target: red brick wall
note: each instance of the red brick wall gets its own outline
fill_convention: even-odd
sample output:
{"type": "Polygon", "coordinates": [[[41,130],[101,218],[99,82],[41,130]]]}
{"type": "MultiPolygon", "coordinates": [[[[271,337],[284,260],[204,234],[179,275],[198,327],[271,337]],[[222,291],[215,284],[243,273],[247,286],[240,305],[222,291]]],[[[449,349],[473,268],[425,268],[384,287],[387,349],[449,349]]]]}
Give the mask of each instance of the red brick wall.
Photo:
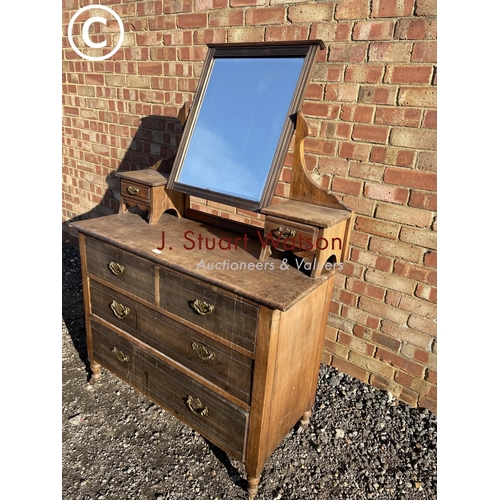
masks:
{"type": "MultiPolygon", "coordinates": [[[[206,52],[206,42],[224,42],[323,39],[327,48],[319,54],[302,110],[312,125],[313,135],[306,140],[306,164],[319,184],[338,193],[345,204],[356,212],[349,260],[337,277],[322,361],[377,387],[387,389],[403,401],[435,410],[436,404],[436,58],[436,0],[340,0],[333,2],[266,0],[191,0],[153,1],[101,0],[94,3],[111,7],[122,18],[126,32],[122,48],[107,61],[86,61],[72,50],[66,37],[69,20],[77,10],[91,2],[84,0],[63,0],[63,220],[117,212],[118,189],[113,172],[119,169],[143,168],[174,153],[180,130],[173,119],[184,102],[192,99],[206,52]]],[[[197,208],[248,222],[252,213],[194,200],[197,208]]],[[[290,160],[289,154],[275,195],[287,198],[290,160]]],[[[117,40],[117,25],[111,21],[93,41],[117,40]]],[[[101,48],[87,52],[98,56],[101,48]]]]}

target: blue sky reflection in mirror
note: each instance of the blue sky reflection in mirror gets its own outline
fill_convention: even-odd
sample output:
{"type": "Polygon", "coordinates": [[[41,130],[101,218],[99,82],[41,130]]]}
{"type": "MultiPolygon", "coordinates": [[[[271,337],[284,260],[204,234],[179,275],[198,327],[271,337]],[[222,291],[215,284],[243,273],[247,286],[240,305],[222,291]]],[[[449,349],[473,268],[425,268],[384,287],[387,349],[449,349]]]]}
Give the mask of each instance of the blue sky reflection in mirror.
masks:
{"type": "Polygon", "coordinates": [[[183,184],[254,201],[260,201],[268,177],[270,168],[289,110],[290,105],[304,61],[304,57],[255,57],[245,58],[215,58],[206,90],[178,180],[183,184]]]}

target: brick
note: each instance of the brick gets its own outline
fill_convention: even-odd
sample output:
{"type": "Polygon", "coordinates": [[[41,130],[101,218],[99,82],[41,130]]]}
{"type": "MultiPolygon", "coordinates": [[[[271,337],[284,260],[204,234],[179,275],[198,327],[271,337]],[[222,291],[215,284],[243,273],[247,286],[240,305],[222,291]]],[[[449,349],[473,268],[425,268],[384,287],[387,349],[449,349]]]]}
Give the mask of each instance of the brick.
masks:
{"type": "Polygon", "coordinates": [[[308,31],[309,29],[307,25],[286,25],[282,26],[270,26],[266,27],[265,32],[265,40],[268,41],[299,40],[303,40],[308,38],[308,31]]]}
{"type": "Polygon", "coordinates": [[[353,129],[352,138],[354,140],[384,144],[387,143],[388,138],[389,134],[389,127],[373,125],[355,124],[353,129]]]}
{"type": "Polygon", "coordinates": [[[230,0],[230,6],[233,7],[251,6],[255,6],[259,5],[260,6],[265,5],[266,1],[267,0],[230,0]]]}
{"type": "Polygon", "coordinates": [[[422,266],[418,265],[414,265],[398,261],[395,261],[394,266],[394,272],[397,274],[409,277],[418,281],[435,285],[437,284],[437,275],[435,270],[422,266]]]}
{"type": "Polygon", "coordinates": [[[221,43],[225,42],[226,38],[226,30],[222,28],[217,29],[208,29],[198,30],[194,32],[194,43],[197,44],[202,45],[210,43],[221,43]]]}
{"type": "Polygon", "coordinates": [[[284,24],[285,15],[285,11],[286,11],[284,7],[271,7],[269,8],[265,8],[249,9],[246,13],[245,22],[246,20],[246,25],[280,24],[284,24]]]}
{"type": "Polygon", "coordinates": [[[415,42],[413,47],[411,59],[412,62],[437,62],[437,42],[433,41],[428,41],[424,42],[415,42]]]}
{"type": "Polygon", "coordinates": [[[400,306],[401,310],[407,311],[416,315],[422,316],[423,318],[428,319],[435,320],[437,313],[436,305],[429,302],[425,300],[415,297],[403,296],[401,300],[400,306]]]}
{"type": "Polygon", "coordinates": [[[225,26],[242,26],[244,21],[244,10],[223,10],[221,11],[213,11],[209,12],[209,18],[208,22],[210,27],[225,26]]]}
{"type": "Polygon", "coordinates": [[[303,113],[307,116],[320,117],[326,118],[331,116],[332,111],[332,107],[328,103],[322,102],[311,102],[305,101],[302,108],[303,113]]]}
{"type": "Polygon", "coordinates": [[[371,163],[359,163],[351,163],[349,169],[349,175],[352,177],[375,181],[381,181],[383,177],[384,167],[375,165],[371,163]]]}
{"type": "Polygon", "coordinates": [[[168,2],[163,2],[163,11],[165,14],[183,12],[191,10],[192,6],[191,3],[193,2],[190,0],[171,0],[168,2]]]}
{"type": "Polygon", "coordinates": [[[374,269],[367,269],[365,276],[366,281],[383,287],[409,295],[413,294],[415,287],[415,281],[410,279],[390,273],[385,272],[374,269]]]}
{"type": "Polygon", "coordinates": [[[389,40],[393,39],[394,23],[391,19],[391,21],[362,21],[355,24],[353,32],[353,40],[389,40]]]}
{"type": "Polygon", "coordinates": [[[388,186],[383,184],[367,183],[365,185],[364,194],[367,198],[399,204],[404,205],[408,199],[409,191],[403,188],[388,186]]]}
{"type": "Polygon", "coordinates": [[[418,406],[424,408],[428,409],[430,411],[435,414],[437,413],[437,401],[425,396],[420,398],[418,402],[418,406]]]}
{"type": "Polygon", "coordinates": [[[335,126],[335,130],[334,137],[347,140],[351,139],[352,131],[352,124],[346,123],[336,123],[335,126]]]}
{"type": "Polygon", "coordinates": [[[406,373],[398,371],[395,376],[395,380],[402,385],[411,389],[422,396],[427,395],[432,388],[432,384],[419,378],[416,378],[406,373]]]}
{"type": "Polygon", "coordinates": [[[432,87],[412,87],[414,88],[402,87],[398,97],[398,104],[402,106],[436,108],[437,102],[437,90],[432,87]]]}
{"type": "Polygon", "coordinates": [[[369,372],[377,374],[388,379],[392,379],[394,375],[395,371],[392,367],[383,362],[371,357],[362,354],[352,350],[349,354],[349,361],[358,366],[369,371],[369,372]]]}
{"type": "Polygon", "coordinates": [[[417,108],[384,107],[379,106],[376,110],[374,123],[382,125],[397,125],[407,127],[418,127],[421,121],[422,111],[417,108]]]}
{"type": "Polygon", "coordinates": [[[413,17],[411,18],[397,20],[395,31],[395,39],[408,40],[419,40],[430,39],[435,40],[437,37],[437,19],[420,19],[413,17]]]}
{"type": "Polygon", "coordinates": [[[371,123],[373,119],[375,108],[374,106],[354,105],[342,105],[341,118],[344,121],[351,121],[367,123],[371,123]]]}
{"type": "Polygon", "coordinates": [[[394,184],[400,186],[405,186],[418,189],[433,191],[437,190],[437,175],[433,172],[428,172],[398,168],[392,168],[390,167],[385,170],[384,181],[389,184],[394,184]]]}
{"type": "Polygon", "coordinates": [[[380,301],[372,299],[367,297],[361,296],[359,300],[359,309],[366,312],[374,315],[384,319],[387,319],[396,323],[404,323],[408,320],[409,313],[405,311],[398,308],[392,307],[380,301]]]}
{"type": "Polygon", "coordinates": [[[373,200],[370,200],[358,197],[348,195],[343,198],[343,203],[347,206],[357,214],[361,214],[369,216],[372,216],[374,212],[376,204],[373,200]]]}
{"type": "Polygon", "coordinates": [[[424,113],[424,117],[422,125],[422,128],[426,128],[437,129],[437,111],[435,110],[426,110],[424,113]]]}
{"type": "Polygon", "coordinates": [[[393,41],[391,42],[372,42],[369,47],[368,56],[368,62],[410,62],[411,58],[412,43],[402,42],[398,43],[393,41]]]}
{"type": "Polygon", "coordinates": [[[202,28],[207,27],[208,23],[208,13],[190,13],[188,14],[179,14],[177,17],[177,28],[202,28]]]}
{"type": "Polygon", "coordinates": [[[437,384],[437,372],[434,370],[428,369],[427,372],[425,379],[432,384],[437,384]]]}
{"type": "Polygon", "coordinates": [[[346,177],[349,169],[349,164],[347,160],[333,157],[321,157],[319,160],[319,165],[318,165],[320,172],[328,174],[337,175],[342,177],[346,177]]]}
{"type": "Polygon", "coordinates": [[[437,150],[437,135],[435,130],[422,129],[393,128],[390,135],[389,142],[391,145],[405,147],[414,149],[433,150],[437,150]]]}
{"type": "Polygon", "coordinates": [[[328,62],[346,62],[353,63],[365,61],[368,49],[368,43],[364,42],[351,42],[347,43],[339,42],[334,42],[329,45],[328,62]]]}
{"type": "Polygon", "coordinates": [[[338,338],[338,342],[356,351],[369,356],[373,356],[376,347],[372,345],[363,340],[343,332],[339,332],[338,338]]]}
{"type": "Polygon", "coordinates": [[[327,22],[329,23],[316,23],[311,26],[311,32],[310,39],[320,39],[325,42],[334,41],[351,40],[351,35],[353,26],[352,22],[338,23],[327,22]]]}
{"type": "Polygon", "coordinates": [[[338,155],[342,158],[352,159],[365,162],[368,161],[370,149],[370,146],[366,144],[356,144],[349,142],[340,143],[338,155]]]}
{"type": "Polygon", "coordinates": [[[381,83],[384,70],[384,68],[382,65],[374,65],[364,64],[362,65],[349,65],[346,70],[344,78],[344,82],[375,83],[381,83]]]}
{"type": "Polygon", "coordinates": [[[220,9],[228,7],[229,1],[227,0],[195,0],[194,5],[194,10],[197,11],[203,10],[220,9]]]}
{"type": "Polygon", "coordinates": [[[325,99],[329,101],[352,102],[357,100],[359,85],[352,83],[335,83],[326,85],[325,99]]]}
{"type": "Polygon", "coordinates": [[[415,12],[417,16],[437,16],[437,0],[416,0],[415,12]]]}
{"type": "Polygon", "coordinates": [[[302,23],[331,21],[332,19],[334,5],[330,2],[325,2],[323,3],[310,3],[290,6],[288,9],[288,19],[293,23],[302,23]]]}
{"type": "Polygon", "coordinates": [[[264,40],[264,28],[252,27],[246,28],[228,28],[228,42],[256,42],[264,40]]]}
{"type": "Polygon", "coordinates": [[[371,13],[371,17],[375,18],[406,17],[412,15],[413,7],[414,0],[373,0],[371,13]]]}
{"type": "Polygon", "coordinates": [[[376,217],[385,220],[392,221],[412,226],[429,228],[432,223],[434,216],[431,211],[416,208],[400,206],[396,206],[391,204],[379,203],[377,207],[376,217]]]}
{"type": "Polygon", "coordinates": [[[437,171],[437,154],[434,152],[419,152],[417,162],[417,168],[421,170],[432,171],[437,171]]]}
{"type": "Polygon", "coordinates": [[[425,249],[402,242],[389,240],[380,238],[374,236],[371,240],[368,249],[385,255],[403,259],[415,263],[421,263],[425,249]]]}
{"type": "Polygon", "coordinates": [[[382,163],[388,165],[395,165],[403,167],[413,167],[415,155],[414,151],[395,148],[391,147],[373,146],[370,156],[370,161],[376,163],[382,163]]]}
{"type": "Polygon", "coordinates": [[[423,378],[425,369],[421,364],[414,362],[401,356],[397,354],[386,350],[382,348],[378,348],[376,353],[376,357],[382,361],[402,370],[414,376],[419,378],[423,378]]]}
{"type": "Polygon", "coordinates": [[[436,252],[431,252],[430,250],[424,257],[424,265],[430,267],[436,268],[437,266],[437,256],[436,252]]]}
{"type": "Polygon", "coordinates": [[[433,67],[428,65],[424,66],[410,65],[400,65],[394,66],[392,65],[387,67],[387,69],[384,78],[384,83],[409,84],[430,84],[433,71],[433,67]]]}
{"type": "Polygon", "coordinates": [[[400,229],[400,225],[389,223],[375,219],[357,216],[354,228],[358,231],[360,231],[374,235],[379,236],[390,239],[397,240],[400,229]]]}
{"type": "Polygon", "coordinates": [[[410,199],[408,203],[410,206],[422,208],[429,210],[436,211],[437,209],[437,195],[433,193],[427,193],[423,192],[413,191],[411,194],[410,199]]]}
{"type": "Polygon", "coordinates": [[[396,105],[396,98],[398,91],[398,87],[386,85],[361,85],[359,91],[358,103],[371,104],[375,104],[396,105]]]}
{"type": "Polygon", "coordinates": [[[336,20],[355,19],[359,19],[368,18],[370,11],[370,0],[339,0],[336,7],[334,16],[336,20]]]}
{"type": "Polygon", "coordinates": [[[429,301],[435,303],[437,303],[437,290],[436,288],[429,285],[419,283],[418,282],[417,287],[415,294],[418,298],[421,298],[429,301]]]}
{"type": "MultiPolygon", "coordinates": [[[[383,320],[381,326],[381,330],[389,336],[406,343],[425,349],[429,349],[432,343],[433,338],[431,334],[415,329],[404,324],[397,324],[387,320],[383,320]]],[[[410,319],[413,317],[410,314],[410,319]]]]}
{"type": "Polygon", "coordinates": [[[163,34],[160,32],[148,32],[144,33],[136,33],[137,43],[138,46],[149,46],[162,45],[163,41],[163,34]]]}
{"type": "Polygon", "coordinates": [[[139,62],[137,65],[137,71],[139,75],[161,75],[163,71],[163,64],[160,62],[139,62]]]}
{"type": "Polygon", "coordinates": [[[355,195],[360,195],[362,190],[362,182],[354,180],[342,178],[336,176],[332,182],[332,190],[337,191],[341,193],[345,193],[355,195]]]}
{"type": "Polygon", "coordinates": [[[437,236],[436,232],[423,229],[407,227],[403,227],[401,232],[400,239],[408,243],[413,244],[424,247],[428,249],[437,249],[437,236]]]}
{"type": "Polygon", "coordinates": [[[355,365],[350,362],[337,357],[332,358],[332,366],[336,368],[346,374],[367,383],[369,379],[370,374],[367,370],[355,365]]]}

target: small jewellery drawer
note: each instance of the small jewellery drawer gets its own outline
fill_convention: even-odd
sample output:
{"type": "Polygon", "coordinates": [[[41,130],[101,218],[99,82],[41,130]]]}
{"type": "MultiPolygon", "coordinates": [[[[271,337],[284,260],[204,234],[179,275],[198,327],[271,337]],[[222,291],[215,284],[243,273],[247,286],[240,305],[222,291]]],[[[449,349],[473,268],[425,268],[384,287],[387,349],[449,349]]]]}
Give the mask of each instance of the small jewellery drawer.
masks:
{"type": "Polygon", "coordinates": [[[91,281],[91,308],[92,314],[96,315],[121,329],[198,374],[230,394],[250,405],[250,401],[253,360],[193,330],[188,327],[154,311],[112,290],[91,281]]]}
{"type": "Polygon", "coordinates": [[[164,407],[209,440],[240,461],[244,461],[248,413],[180,372],[114,333],[96,321],[92,321],[93,352],[95,360],[127,382],[131,384],[153,400],[164,407]]]}
{"type": "Polygon", "coordinates": [[[271,236],[274,241],[274,245],[278,246],[287,250],[305,250],[310,251],[315,248],[318,236],[318,228],[299,223],[273,217],[266,216],[265,227],[265,239],[269,238],[269,244],[273,247],[273,241],[271,241],[271,236]]]}
{"type": "Polygon", "coordinates": [[[122,179],[120,184],[121,186],[121,195],[133,199],[138,199],[136,200],[141,201],[150,202],[150,187],[139,183],[132,182],[122,179]]]}
{"type": "Polygon", "coordinates": [[[131,291],[135,295],[152,303],[156,300],[154,296],[155,288],[155,276],[154,265],[139,258],[135,257],[120,249],[97,240],[86,237],[87,257],[87,267],[89,273],[98,277],[127,291],[131,291]]]}
{"type": "Polygon", "coordinates": [[[172,272],[160,269],[160,306],[166,310],[178,316],[250,351],[255,352],[256,333],[259,308],[255,306],[200,282],[189,279],[172,272]]]}

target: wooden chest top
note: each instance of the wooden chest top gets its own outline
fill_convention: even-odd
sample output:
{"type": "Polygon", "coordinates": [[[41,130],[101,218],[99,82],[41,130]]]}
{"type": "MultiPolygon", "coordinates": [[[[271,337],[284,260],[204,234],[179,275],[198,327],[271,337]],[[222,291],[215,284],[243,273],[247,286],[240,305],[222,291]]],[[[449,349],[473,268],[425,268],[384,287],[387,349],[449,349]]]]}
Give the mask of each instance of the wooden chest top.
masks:
{"type": "Polygon", "coordinates": [[[122,249],[166,267],[194,277],[268,307],[285,311],[328,279],[333,278],[333,272],[326,273],[317,279],[311,279],[303,271],[292,267],[289,262],[271,257],[266,262],[258,261],[263,241],[203,223],[173,216],[165,212],[157,225],[148,225],[139,215],[127,213],[75,222],[71,224],[82,233],[114,245],[122,249]]]}

